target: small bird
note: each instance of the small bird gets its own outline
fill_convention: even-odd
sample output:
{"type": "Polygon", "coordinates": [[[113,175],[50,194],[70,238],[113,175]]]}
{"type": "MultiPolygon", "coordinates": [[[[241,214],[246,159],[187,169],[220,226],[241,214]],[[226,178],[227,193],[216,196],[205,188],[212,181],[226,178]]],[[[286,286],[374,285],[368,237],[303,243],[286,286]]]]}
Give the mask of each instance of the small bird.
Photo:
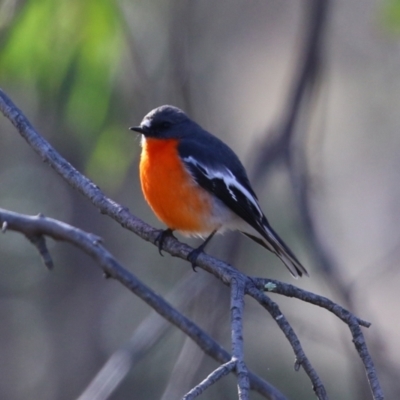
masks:
{"type": "Polygon", "coordinates": [[[306,270],[287,246],[272,228],[261,209],[256,195],[251,186],[245,170],[237,155],[223,142],[193,121],[181,109],[168,105],[164,105],[153,110],[145,116],[139,126],[129,128],[142,134],[142,149],[140,163],[140,180],[145,199],[155,214],[169,228],[160,232],[157,240],[160,253],[164,239],[175,230],[185,235],[207,237],[203,243],[189,254],[188,258],[194,269],[196,259],[214,235],[229,230],[238,230],[279,257],[294,277],[308,275],[306,270]]]}

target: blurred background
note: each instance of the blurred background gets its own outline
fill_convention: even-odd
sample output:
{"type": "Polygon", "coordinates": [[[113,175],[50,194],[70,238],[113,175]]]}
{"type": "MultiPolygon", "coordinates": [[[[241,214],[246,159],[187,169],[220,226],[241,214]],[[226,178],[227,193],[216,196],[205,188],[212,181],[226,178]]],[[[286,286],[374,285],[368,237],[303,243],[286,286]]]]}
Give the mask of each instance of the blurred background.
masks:
{"type": "MultiPolygon", "coordinates": [[[[143,200],[138,179],[139,138],[126,128],[138,124],[146,113],[161,104],[174,104],[230,145],[243,160],[268,219],[310,271],[311,277],[294,282],[278,259],[253,242],[234,233],[215,238],[207,252],[228,261],[248,274],[279,279],[329,297],[373,324],[364,332],[387,398],[400,398],[400,363],[398,290],[400,259],[400,132],[400,1],[322,0],[232,0],[228,2],[169,0],[143,1],[81,0],[0,0],[0,84],[43,136],[78,169],[89,177],[110,197],[153,226],[162,227],[143,200]]],[[[78,399],[109,358],[117,351],[126,351],[134,361],[109,399],[179,399],[218,365],[175,328],[160,323],[143,325],[152,310],[118,283],[104,278],[94,262],[72,246],[51,242],[49,246],[57,268],[49,274],[35,250],[23,236],[8,231],[0,240],[0,399],[78,399]],[[137,338],[153,333],[159,336],[147,345],[137,338]]],[[[100,213],[41,161],[6,118],[0,116],[0,208],[56,218],[103,237],[106,246],[120,262],[161,295],[165,296],[230,351],[229,290],[202,270],[194,275],[189,264],[166,255],[161,259],[157,250],[100,213]]],[[[370,399],[370,395],[362,365],[352,343],[349,329],[326,311],[295,300],[274,296],[299,336],[305,350],[333,399],[370,399]]],[[[276,324],[260,306],[248,298],[245,316],[245,348],[247,365],[292,400],[314,399],[310,383],[303,370],[294,372],[294,354],[276,324]]],[[[229,375],[199,398],[204,399],[236,399],[235,377],[229,375]]],[[[199,241],[183,239],[196,246],[199,241]]]]}

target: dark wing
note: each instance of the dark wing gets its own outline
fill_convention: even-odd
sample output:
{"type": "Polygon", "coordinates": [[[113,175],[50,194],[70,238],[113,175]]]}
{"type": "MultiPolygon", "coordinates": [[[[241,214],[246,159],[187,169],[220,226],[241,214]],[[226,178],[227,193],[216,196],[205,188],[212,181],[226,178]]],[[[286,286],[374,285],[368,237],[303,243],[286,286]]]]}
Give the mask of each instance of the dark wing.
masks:
{"type": "Polygon", "coordinates": [[[294,277],[304,274],[308,275],[306,270],[279,236],[272,228],[260,208],[256,195],[251,187],[244,168],[234,152],[218,139],[202,130],[201,138],[183,138],[178,147],[178,152],[186,167],[200,186],[213,194],[235,213],[259,233],[264,240],[246,232],[243,233],[275,254],[282,260],[294,277]]]}
{"type": "Polygon", "coordinates": [[[251,187],[243,166],[237,157],[230,148],[213,136],[211,144],[207,141],[208,146],[198,143],[186,138],[182,140],[178,148],[179,154],[185,165],[199,185],[216,196],[219,199],[229,208],[263,236],[265,236],[264,223],[267,222],[258,203],[257,197],[251,187]],[[209,148],[213,148],[211,153],[209,148]]]}

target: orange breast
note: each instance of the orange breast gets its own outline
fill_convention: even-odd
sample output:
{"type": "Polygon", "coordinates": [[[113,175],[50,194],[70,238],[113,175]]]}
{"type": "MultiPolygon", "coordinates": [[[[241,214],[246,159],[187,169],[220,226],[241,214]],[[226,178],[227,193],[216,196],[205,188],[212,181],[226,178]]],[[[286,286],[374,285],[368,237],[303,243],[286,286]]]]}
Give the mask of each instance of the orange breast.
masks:
{"type": "Polygon", "coordinates": [[[158,218],[170,228],[178,230],[188,234],[207,234],[215,229],[210,220],[212,209],[212,199],[210,194],[196,184],[184,167],[178,155],[177,147],[178,141],[174,139],[144,139],[140,164],[140,176],[142,189],[146,200],[158,218]]]}

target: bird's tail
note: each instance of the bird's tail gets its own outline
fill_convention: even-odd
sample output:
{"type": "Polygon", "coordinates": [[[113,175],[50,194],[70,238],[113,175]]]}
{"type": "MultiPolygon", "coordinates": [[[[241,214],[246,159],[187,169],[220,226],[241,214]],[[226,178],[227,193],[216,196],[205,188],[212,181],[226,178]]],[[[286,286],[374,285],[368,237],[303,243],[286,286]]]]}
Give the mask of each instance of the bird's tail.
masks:
{"type": "Polygon", "coordinates": [[[298,260],[291,250],[289,248],[267,222],[264,226],[262,234],[262,238],[242,231],[242,233],[277,255],[282,261],[288,269],[292,275],[292,276],[296,278],[303,275],[309,276],[308,272],[302,264],[298,260]]]}

